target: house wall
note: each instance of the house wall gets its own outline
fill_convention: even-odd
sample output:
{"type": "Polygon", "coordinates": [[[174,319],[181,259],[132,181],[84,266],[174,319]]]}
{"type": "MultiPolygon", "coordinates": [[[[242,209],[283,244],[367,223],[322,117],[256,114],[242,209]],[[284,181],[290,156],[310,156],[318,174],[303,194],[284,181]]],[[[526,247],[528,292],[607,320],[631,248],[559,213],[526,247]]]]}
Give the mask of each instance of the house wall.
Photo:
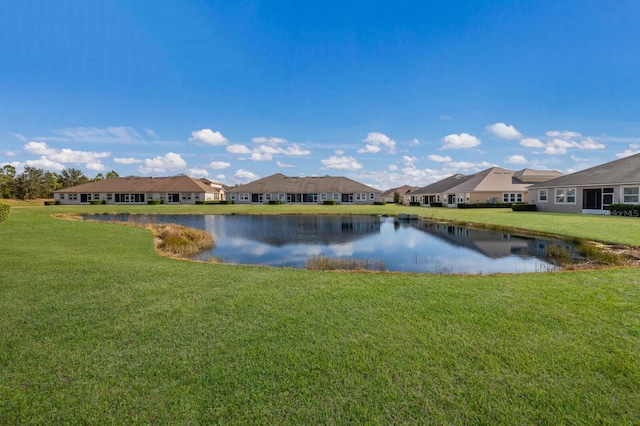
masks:
{"type": "MultiPolygon", "coordinates": [[[[54,193],[54,200],[63,205],[88,205],[90,200],[100,199],[106,204],[146,204],[150,200],[163,200],[163,202],[168,203],[168,193],[144,193],[144,202],[116,202],[116,194],[136,194],[134,193],[119,192],[107,193],[83,193],[54,193]],[[82,194],[90,194],[86,202],[82,202],[82,194]]],[[[178,194],[179,201],[171,204],[194,204],[198,201],[212,200],[216,198],[206,198],[218,194],[206,193],[191,193],[169,192],[172,194],[178,194]]]]}
{"type": "MultiPolygon", "coordinates": [[[[263,193],[261,194],[247,193],[227,192],[227,198],[238,204],[267,204],[271,200],[279,200],[283,203],[300,204],[303,202],[293,201],[287,201],[287,193],[263,193]],[[256,194],[259,201],[254,201],[256,194]]],[[[381,201],[381,193],[379,192],[374,193],[368,192],[366,193],[357,193],[359,194],[364,194],[364,199],[359,199],[355,192],[353,195],[353,201],[346,204],[372,204],[377,201],[381,201]],[[371,196],[373,193],[373,199],[371,196]]],[[[306,202],[302,204],[323,204],[325,200],[334,200],[339,204],[344,204],[342,200],[343,193],[329,192],[324,193],[316,193],[316,203],[310,203],[306,202]]],[[[293,194],[303,194],[297,193],[290,193],[293,194]]]]}
{"type": "Polygon", "coordinates": [[[545,189],[529,189],[529,204],[535,204],[538,211],[549,212],[572,213],[583,213],[583,203],[585,190],[592,189],[596,189],[613,188],[612,199],[611,204],[617,204],[624,203],[622,194],[623,192],[623,187],[633,187],[634,185],[604,185],[600,186],[572,187],[547,188],[547,201],[541,200],[540,193],[545,189]],[[575,188],[575,202],[565,203],[558,203],[556,199],[556,189],[561,189],[566,190],[575,188]]]}

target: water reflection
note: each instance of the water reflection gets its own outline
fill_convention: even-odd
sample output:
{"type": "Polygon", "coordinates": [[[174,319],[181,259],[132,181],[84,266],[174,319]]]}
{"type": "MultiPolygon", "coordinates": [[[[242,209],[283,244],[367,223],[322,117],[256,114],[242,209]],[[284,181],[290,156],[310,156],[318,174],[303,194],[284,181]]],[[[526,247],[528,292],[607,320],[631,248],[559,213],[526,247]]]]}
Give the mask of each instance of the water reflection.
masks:
{"type": "Polygon", "coordinates": [[[445,224],[420,221],[403,221],[388,217],[327,215],[323,216],[297,215],[152,215],[129,217],[125,215],[116,216],[112,215],[89,219],[128,220],[162,223],[178,223],[186,226],[203,229],[213,234],[216,242],[215,248],[198,256],[202,261],[215,256],[226,263],[260,264],[274,266],[301,267],[310,256],[349,257],[372,260],[383,259],[387,270],[394,271],[440,273],[463,273],[476,274],[537,272],[557,269],[545,257],[545,249],[550,244],[562,245],[571,250],[571,246],[565,242],[516,236],[502,233],[483,231],[445,224]]]}

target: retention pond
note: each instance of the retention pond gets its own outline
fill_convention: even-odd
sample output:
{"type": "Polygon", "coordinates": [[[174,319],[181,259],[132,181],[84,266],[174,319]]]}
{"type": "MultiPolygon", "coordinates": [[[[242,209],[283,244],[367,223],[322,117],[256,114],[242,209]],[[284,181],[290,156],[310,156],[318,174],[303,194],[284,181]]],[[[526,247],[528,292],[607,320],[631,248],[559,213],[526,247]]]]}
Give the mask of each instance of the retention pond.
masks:
{"type": "Polygon", "coordinates": [[[312,258],[343,259],[359,259],[376,266],[370,269],[423,273],[451,273],[474,274],[543,272],[559,269],[549,256],[550,252],[574,253],[574,247],[565,241],[474,229],[443,223],[437,223],[419,220],[403,220],[391,217],[352,215],[98,215],[85,217],[90,220],[117,221],[143,223],[174,223],[207,231],[215,237],[215,248],[197,255],[196,259],[205,261],[213,258],[224,263],[270,265],[268,266],[304,268],[312,258]]]}

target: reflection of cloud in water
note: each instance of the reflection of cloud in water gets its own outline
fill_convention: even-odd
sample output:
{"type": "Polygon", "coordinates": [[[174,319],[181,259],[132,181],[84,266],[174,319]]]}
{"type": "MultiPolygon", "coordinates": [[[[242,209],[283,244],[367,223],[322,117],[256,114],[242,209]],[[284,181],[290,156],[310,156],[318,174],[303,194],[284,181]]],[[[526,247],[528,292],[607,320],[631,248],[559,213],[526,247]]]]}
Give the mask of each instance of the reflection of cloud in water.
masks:
{"type": "Polygon", "coordinates": [[[260,244],[256,244],[251,247],[249,251],[252,255],[257,256],[262,256],[266,254],[271,250],[269,246],[268,245],[260,244]]]}
{"type": "Polygon", "coordinates": [[[338,257],[347,256],[352,256],[354,252],[354,248],[353,244],[345,244],[341,245],[333,245],[329,246],[330,250],[332,251],[334,255],[338,257]]]}
{"type": "Polygon", "coordinates": [[[321,255],[323,251],[322,246],[313,245],[308,247],[296,245],[291,249],[290,253],[293,255],[303,256],[307,257],[310,256],[321,255]]]}

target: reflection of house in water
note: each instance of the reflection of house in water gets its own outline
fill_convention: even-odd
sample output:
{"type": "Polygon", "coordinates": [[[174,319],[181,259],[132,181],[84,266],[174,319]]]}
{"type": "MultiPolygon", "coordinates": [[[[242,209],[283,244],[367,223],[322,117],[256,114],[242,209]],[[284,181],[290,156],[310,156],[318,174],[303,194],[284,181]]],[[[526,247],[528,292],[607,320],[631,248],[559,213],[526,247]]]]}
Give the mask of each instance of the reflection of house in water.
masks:
{"type": "Polygon", "coordinates": [[[323,245],[342,244],[358,240],[372,234],[380,232],[380,220],[377,216],[329,215],[323,216],[299,215],[212,215],[207,218],[207,230],[218,237],[233,238],[256,241],[273,246],[279,247],[291,244],[319,244],[323,245]]]}
{"type": "Polygon", "coordinates": [[[411,225],[453,245],[469,248],[491,258],[501,258],[510,256],[531,257],[544,257],[546,248],[551,244],[560,245],[570,249],[571,245],[559,241],[517,236],[496,232],[478,230],[447,224],[429,222],[420,220],[416,222],[411,222],[411,225]]]}

